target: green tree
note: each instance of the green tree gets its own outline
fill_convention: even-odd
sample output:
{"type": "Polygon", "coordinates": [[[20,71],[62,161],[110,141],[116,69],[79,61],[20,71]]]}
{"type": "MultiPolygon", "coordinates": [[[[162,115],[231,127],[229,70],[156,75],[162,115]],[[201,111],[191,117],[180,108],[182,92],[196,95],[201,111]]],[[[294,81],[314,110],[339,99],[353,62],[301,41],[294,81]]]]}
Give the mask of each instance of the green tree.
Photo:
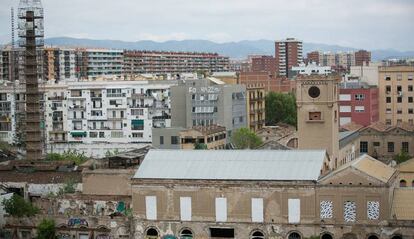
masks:
{"type": "Polygon", "coordinates": [[[54,220],[48,219],[43,219],[40,223],[37,228],[37,239],[55,239],[56,237],[56,233],[55,224],[54,220]]]}
{"type": "Polygon", "coordinates": [[[411,158],[409,154],[407,152],[403,151],[400,152],[400,153],[394,156],[394,160],[399,164],[404,162],[410,159],[411,158]]]}
{"type": "Polygon", "coordinates": [[[271,92],[266,95],[265,101],[266,125],[275,125],[278,123],[285,123],[291,125],[296,126],[297,120],[297,115],[296,100],[295,96],[291,93],[287,94],[281,93],[271,92]]]}
{"type": "Polygon", "coordinates": [[[2,203],[6,212],[7,213],[12,216],[18,217],[22,217],[26,216],[30,217],[36,215],[39,211],[39,209],[31,204],[31,203],[24,200],[24,198],[16,194],[15,194],[9,199],[4,199],[2,203]]]}
{"type": "Polygon", "coordinates": [[[252,149],[256,148],[262,144],[262,142],[261,138],[257,136],[254,132],[247,128],[241,128],[233,132],[232,137],[232,141],[234,145],[235,145],[237,149],[252,149]]]}
{"type": "Polygon", "coordinates": [[[206,144],[197,142],[194,144],[194,149],[197,150],[207,150],[208,148],[206,144]]]}

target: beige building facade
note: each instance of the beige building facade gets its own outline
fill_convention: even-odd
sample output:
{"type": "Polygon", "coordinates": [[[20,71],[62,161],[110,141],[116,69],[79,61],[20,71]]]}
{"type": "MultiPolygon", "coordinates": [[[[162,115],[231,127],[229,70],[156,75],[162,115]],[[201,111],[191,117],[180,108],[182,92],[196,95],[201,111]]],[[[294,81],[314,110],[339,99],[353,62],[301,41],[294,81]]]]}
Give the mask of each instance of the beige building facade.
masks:
{"type": "Polygon", "coordinates": [[[247,117],[248,125],[251,131],[256,132],[261,129],[265,126],[265,95],[266,93],[264,84],[246,84],[246,90],[247,98],[246,96],[247,104],[247,117]]]}
{"type": "Polygon", "coordinates": [[[410,125],[407,123],[402,123],[395,126],[390,126],[380,122],[379,122],[366,127],[359,130],[360,138],[360,152],[368,154],[384,162],[388,162],[394,158],[394,157],[402,152],[406,153],[409,155],[414,156],[414,126],[410,125]]]}
{"type": "Polygon", "coordinates": [[[388,125],[395,125],[403,122],[411,124],[414,124],[414,66],[383,66],[379,68],[379,77],[378,81],[379,93],[379,117],[380,121],[388,125]]]}

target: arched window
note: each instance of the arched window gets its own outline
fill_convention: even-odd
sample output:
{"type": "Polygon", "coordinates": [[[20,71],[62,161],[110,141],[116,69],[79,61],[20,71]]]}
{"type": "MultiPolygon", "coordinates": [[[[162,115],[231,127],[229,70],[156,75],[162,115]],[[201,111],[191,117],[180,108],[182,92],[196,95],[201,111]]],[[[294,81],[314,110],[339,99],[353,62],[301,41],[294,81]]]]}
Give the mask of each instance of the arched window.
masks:
{"type": "Polygon", "coordinates": [[[181,236],[178,238],[183,239],[192,239],[193,237],[193,232],[189,229],[182,229],[179,235],[181,236]]]}
{"type": "Polygon", "coordinates": [[[255,231],[251,234],[250,239],[263,239],[265,238],[264,234],[260,231],[257,230],[255,231]]]}
{"type": "Polygon", "coordinates": [[[332,235],[328,233],[324,233],[323,235],[322,233],[321,239],[333,239],[332,235]]]}
{"type": "Polygon", "coordinates": [[[402,239],[402,236],[400,235],[394,235],[394,237],[393,235],[391,239],[402,239]]]}
{"type": "Polygon", "coordinates": [[[293,232],[289,234],[288,239],[301,239],[301,235],[300,234],[296,232],[293,232]]]}
{"type": "Polygon", "coordinates": [[[159,238],[159,234],[157,230],[154,228],[150,228],[148,229],[147,230],[145,235],[145,239],[157,239],[159,238]]]}
{"type": "Polygon", "coordinates": [[[377,235],[371,235],[367,238],[370,239],[379,239],[377,235]]]}
{"type": "Polygon", "coordinates": [[[406,181],[403,179],[401,180],[400,181],[400,187],[406,187],[407,185],[406,181]]]}

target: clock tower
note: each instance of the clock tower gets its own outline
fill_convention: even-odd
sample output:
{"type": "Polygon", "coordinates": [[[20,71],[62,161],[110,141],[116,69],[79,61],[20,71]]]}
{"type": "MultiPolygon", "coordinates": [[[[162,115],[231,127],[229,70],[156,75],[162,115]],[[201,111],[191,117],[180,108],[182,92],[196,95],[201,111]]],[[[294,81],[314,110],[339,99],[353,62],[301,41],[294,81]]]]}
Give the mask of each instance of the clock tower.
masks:
{"type": "Polygon", "coordinates": [[[339,123],[338,94],[338,84],[341,77],[332,75],[334,76],[298,76],[296,84],[297,110],[298,138],[298,149],[326,149],[330,159],[329,168],[333,169],[338,166],[339,146],[339,123]]]}

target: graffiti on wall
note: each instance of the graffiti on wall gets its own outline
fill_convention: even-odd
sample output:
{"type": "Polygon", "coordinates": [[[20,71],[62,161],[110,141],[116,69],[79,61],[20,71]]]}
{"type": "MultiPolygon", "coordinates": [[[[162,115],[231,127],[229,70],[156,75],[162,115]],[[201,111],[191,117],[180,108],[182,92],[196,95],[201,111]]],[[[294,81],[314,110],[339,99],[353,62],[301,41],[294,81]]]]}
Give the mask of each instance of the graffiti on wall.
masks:
{"type": "Polygon", "coordinates": [[[78,218],[70,218],[68,221],[68,226],[86,226],[86,227],[88,226],[88,222],[84,219],[78,218]]]}

